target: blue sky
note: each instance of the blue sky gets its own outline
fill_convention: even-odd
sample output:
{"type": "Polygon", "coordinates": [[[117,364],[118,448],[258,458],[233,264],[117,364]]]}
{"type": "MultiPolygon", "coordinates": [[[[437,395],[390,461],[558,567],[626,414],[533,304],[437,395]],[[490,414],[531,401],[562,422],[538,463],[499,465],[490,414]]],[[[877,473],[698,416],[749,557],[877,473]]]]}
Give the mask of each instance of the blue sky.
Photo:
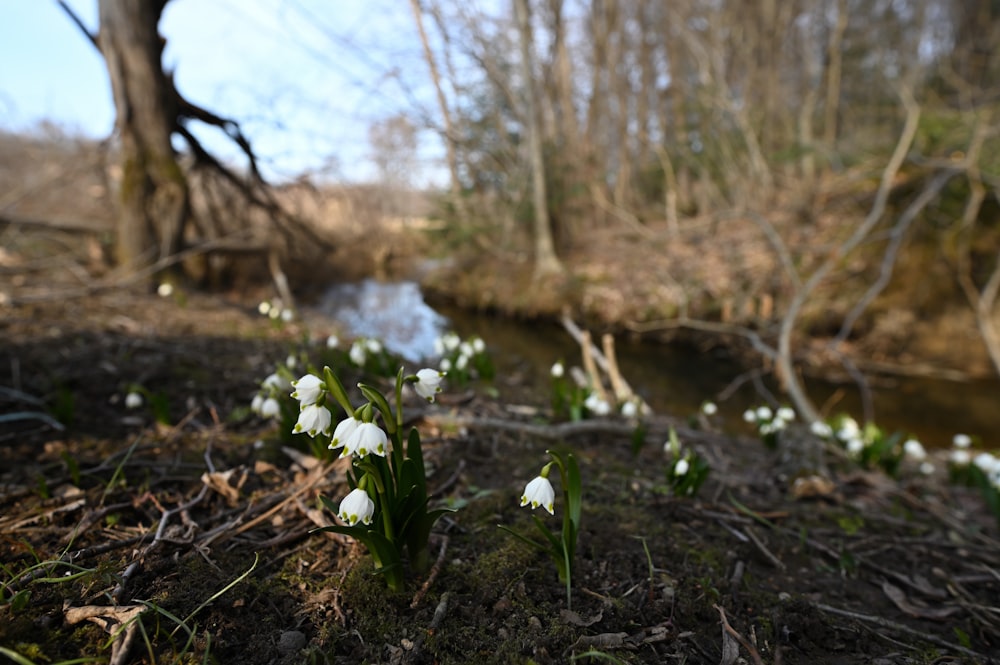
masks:
{"type": "MultiPolygon", "coordinates": [[[[309,169],[334,179],[371,180],[375,174],[368,157],[367,130],[372,121],[412,108],[415,99],[433,109],[433,101],[409,4],[403,0],[171,0],[159,27],[167,42],[164,64],[175,72],[176,87],[191,101],[240,122],[261,158],[267,176],[277,180],[309,169]]],[[[53,0],[0,0],[0,127],[10,130],[29,130],[41,120],[50,120],[75,133],[104,138],[113,128],[114,112],[104,61],[53,0]]],[[[440,151],[431,132],[422,137],[423,172],[414,179],[417,186],[436,179],[440,151]]],[[[198,135],[207,145],[231,160],[238,154],[216,130],[205,130],[198,135]]],[[[96,32],[98,0],[68,0],[70,5],[96,32]]]]}

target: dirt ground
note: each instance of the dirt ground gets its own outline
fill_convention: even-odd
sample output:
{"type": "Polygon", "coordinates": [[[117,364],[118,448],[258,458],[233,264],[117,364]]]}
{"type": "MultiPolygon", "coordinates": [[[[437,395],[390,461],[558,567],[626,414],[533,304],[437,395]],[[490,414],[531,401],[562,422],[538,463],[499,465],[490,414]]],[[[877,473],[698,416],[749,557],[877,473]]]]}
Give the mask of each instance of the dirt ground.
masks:
{"type": "MultiPolygon", "coordinates": [[[[178,291],[165,298],[124,289],[87,294],[75,289],[72,270],[42,279],[46,265],[7,256],[1,290],[36,294],[0,311],[0,652],[15,662],[56,663],[81,658],[124,663],[555,663],[599,661],[633,663],[1000,663],[1000,533],[977,493],[911,474],[899,481],[856,469],[831,454],[825,461],[832,484],[811,497],[791,489],[802,468],[797,458],[660,413],[648,421],[644,446],[634,446],[630,426],[613,419],[562,429],[517,374],[448,389],[436,404],[408,407],[425,443],[433,501],[459,509],[439,523],[431,542],[436,564],[427,577],[410,576],[405,592],[389,593],[362,549],[342,537],[310,532],[334,517],[317,509],[320,494],[339,500],[347,491],[342,464],[310,458],[304,443],[246,409],[261,380],[291,353],[326,361],[326,324],[310,321],[278,325],[256,312],[256,299],[178,291]],[[573,452],[580,462],[584,486],[583,518],[569,609],[551,562],[496,527],[531,528],[530,514],[517,503],[525,482],[537,474],[549,448],[573,452]],[[666,490],[663,445],[670,425],[711,464],[710,478],[695,497],[676,498],[666,490]],[[123,399],[134,383],[148,389],[144,407],[127,410],[123,399]]],[[[346,386],[362,377],[343,367],[346,386]]]]}

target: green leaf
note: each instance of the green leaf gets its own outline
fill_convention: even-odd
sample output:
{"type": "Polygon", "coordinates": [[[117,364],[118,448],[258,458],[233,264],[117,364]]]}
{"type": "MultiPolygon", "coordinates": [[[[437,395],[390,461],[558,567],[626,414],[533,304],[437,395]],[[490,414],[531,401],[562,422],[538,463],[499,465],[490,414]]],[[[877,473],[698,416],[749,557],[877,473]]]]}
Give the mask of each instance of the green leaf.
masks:
{"type": "Polygon", "coordinates": [[[395,433],[397,429],[396,419],[385,397],[376,388],[359,382],[358,386],[365,398],[369,400],[382,414],[384,424],[388,433],[391,434],[395,433]]]}
{"type": "Polygon", "coordinates": [[[514,536],[523,542],[544,552],[551,554],[550,548],[539,542],[529,538],[505,525],[498,525],[498,527],[514,536]]]}
{"type": "Polygon", "coordinates": [[[315,529],[311,532],[333,532],[350,536],[365,545],[374,560],[377,573],[383,575],[389,587],[396,592],[402,590],[404,585],[402,564],[400,556],[394,544],[380,532],[361,525],[349,526],[334,525],[315,529]]]}
{"type": "Polygon", "coordinates": [[[344,410],[348,418],[354,416],[354,410],[347,395],[346,391],[342,384],[333,372],[329,366],[325,366],[323,370],[324,378],[327,390],[344,410]]]}
{"type": "Polygon", "coordinates": [[[30,590],[26,589],[22,589],[12,596],[9,602],[12,611],[16,613],[24,609],[28,604],[30,600],[30,590]]]}

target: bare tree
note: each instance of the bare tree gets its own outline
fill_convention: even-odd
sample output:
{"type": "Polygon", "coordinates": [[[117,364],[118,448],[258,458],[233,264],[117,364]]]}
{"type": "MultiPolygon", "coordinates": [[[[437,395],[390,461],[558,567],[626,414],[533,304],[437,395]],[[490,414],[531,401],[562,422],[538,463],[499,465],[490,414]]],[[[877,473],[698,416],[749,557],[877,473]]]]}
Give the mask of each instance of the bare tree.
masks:
{"type": "MultiPolygon", "coordinates": [[[[99,0],[100,31],[95,36],[63,0],[58,0],[60,6],[104,57],[109,75],[116,108],[116,132],[121,146],[116,157],[122,173],[117,224],[117,258],[122,267],[136,275],[148,277],[156,270],[169,269],[179,262],[185,248],[185,233],[192,219],[189,180],[170,139],[176,134],[185,139],[196,166],[206,168],[239,191],[248,205],[266,210],[274,228],[303,232],[316,247],[329,245],[288,213],[277,202],[259,172],[255,153],[237,123],[191,103],[178,92],[170,75],[163,69],[162,54],[165,42],[158,31],[158,23],[169,0],[154,0],[136,3],[129,0],[99,0]],[[239,176],[208,152],[186,126],[193,120],[221,129],[241,150],[247,159],[249,178],[239,176]]],[[[265,248],[275,284],[288,303],[293,302],[273,244],[265,248]]],[[[206,238],[205,251],[226,247],[218,238],[206,238]]],[[[228,249],[246,250],[247,237],[230,242],[228,249]]]]}
{"type": "Polygon", "coordinates": [[[520,41],[521,64],[526,110],[532,180],[534,223],[535,276],[541,277],[562,272],[562,266],[555,252],[548,209],[545,166],[535,84],[532,30],[528,11],[527,0],[514,0],[514,4],[520,41]]]}
{"type": "Polygon", "coordinates": [[[156,29],[167,0],[137,3],[126,0],[100,0],[99,7],[101,28],[97,41],[107,65],[117,112],[116,129],[120,142],[120,161],[122,173],[117,241],[117,259],[124,267],[135,270],[178,252],[181,247],[183,229],[190,210],[186,178],[176,160],[171,140],[179,113],[178,95],[173,94],[173,84],[163,70],[161,62],[164,43],[156,29]]]}

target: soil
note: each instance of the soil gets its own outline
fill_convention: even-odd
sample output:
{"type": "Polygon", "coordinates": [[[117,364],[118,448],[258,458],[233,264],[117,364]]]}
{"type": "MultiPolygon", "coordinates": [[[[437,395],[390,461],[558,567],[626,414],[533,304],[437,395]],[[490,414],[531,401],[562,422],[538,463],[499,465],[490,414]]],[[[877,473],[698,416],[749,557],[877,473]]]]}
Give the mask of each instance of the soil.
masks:
{"type": "MultiPolygon", "coordinates": [[[[408,419],[423,435],[433,501],[459,509],[439,522],[430,542],[435,565],[427,576],[410,575],[404,592],[390,593],[363,549],[345,537],[311,531],[334,518],[318,508],[320,494],[338,501],[347,491],[343,463],[312,458],[305,439],[247,409],[260,381],[291,353],[334,364],[346,386],[364,378],[322,343],[333,330],[314,320],[277,324],[256,312],[256,298],[176,291],[168,298],[122,289],[44,298],[72,286],[73,271],[41,271],[38,263],[9,261],[3,273],[3,290],[38,294],[6,307],[0,317],[0,507],[0,652],[17,662],[54,663],[80,658],[126,663],[555,663],[599,661],[633,663],[1000,663],[1000,545],[997,524],[977,492],[903,470],[899,480],[852,466],[829,450],[809,469],[792,451],[809,436],[795,428],[775,451],[753,438],[722,435],[710,421],[694,425],[662,413],[647,419],[643,444],[637,444],[631,424],[613,418],[560,427],[538,390],[511,375],[449,387],[435,405],[407,404],[408,419]],[[573,453],[580,462],[585,493],[570,608],[551,561],[497,527],[498,523],[529,533],[532,515],[517,503],[524,484],[538,473],[550,448],[573,453]],[[663,444],[671,427],[711,465],[708,481],[695,496],[673,497],[667,485],[663,444]],[[123,399],[133,384],[149,390],[143,407],[126,410],[123,399]],[[829,482],[802,480],[822,468],[829,482]]],[[[555,529],[561,522],[558,498],[555,517],[539,516],[555,529]]]]}

